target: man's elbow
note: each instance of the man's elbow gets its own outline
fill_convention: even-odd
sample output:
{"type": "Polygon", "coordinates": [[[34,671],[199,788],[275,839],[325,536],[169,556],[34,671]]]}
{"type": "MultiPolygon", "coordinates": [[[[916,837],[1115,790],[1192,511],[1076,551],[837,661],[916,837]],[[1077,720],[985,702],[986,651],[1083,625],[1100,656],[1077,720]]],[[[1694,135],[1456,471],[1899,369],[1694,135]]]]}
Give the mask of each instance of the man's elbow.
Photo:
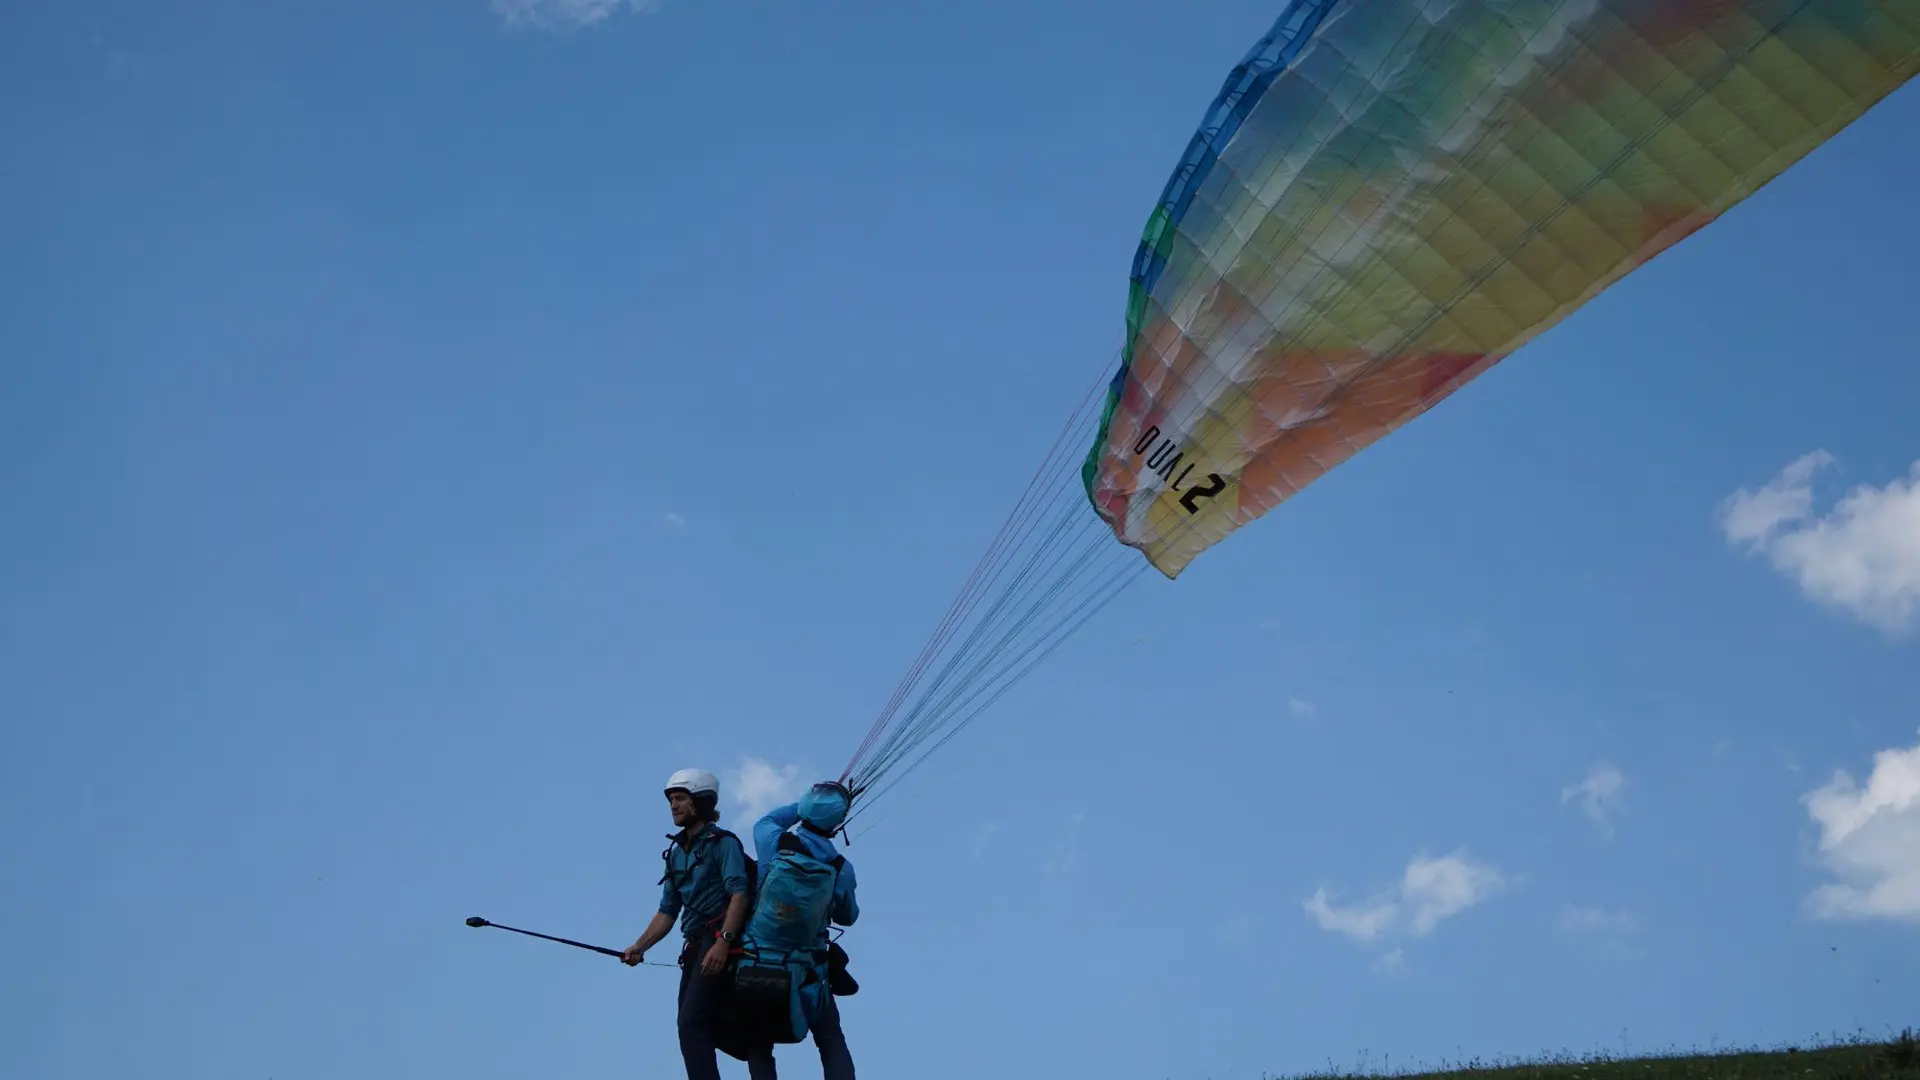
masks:
{"type": "Polygon", "coordinates": [[[756,834],[763,828],[770,828],[777,833],[798,822],[800,817],[798,801],[770,809],[757,820],[755,827],[756,834]]]}

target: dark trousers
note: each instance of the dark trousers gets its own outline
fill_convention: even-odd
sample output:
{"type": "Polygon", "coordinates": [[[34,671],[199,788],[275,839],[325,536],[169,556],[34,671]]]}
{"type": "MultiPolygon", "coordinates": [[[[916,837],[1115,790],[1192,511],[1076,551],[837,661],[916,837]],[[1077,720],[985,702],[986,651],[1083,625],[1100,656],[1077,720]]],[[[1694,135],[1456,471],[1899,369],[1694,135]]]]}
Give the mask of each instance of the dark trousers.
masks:
{"type": "MultiPolygon", "coordinates": [[[[710,943],[689,939],[681,955],[681,974],[678,1004],[678,1032],[680,1046],[689,1080],[721,1080],[717,1057],[716,1036],[728,1022],[732,983],[731,971],[725,971],[713,977],[700,972],[700,964],[710,943]]],[[[753,1080],[777,1080],[771,1046],[748,1054],[749,1075],[753,1080]]]]}
{"type": "Polygon", "coordinates": [[[829,994],[820,1016],[810,1025],[811,1035],[821,1058],[824,1080],[855,1080],[854,1063],[843,1032],[836,1000],[829,994]]]}

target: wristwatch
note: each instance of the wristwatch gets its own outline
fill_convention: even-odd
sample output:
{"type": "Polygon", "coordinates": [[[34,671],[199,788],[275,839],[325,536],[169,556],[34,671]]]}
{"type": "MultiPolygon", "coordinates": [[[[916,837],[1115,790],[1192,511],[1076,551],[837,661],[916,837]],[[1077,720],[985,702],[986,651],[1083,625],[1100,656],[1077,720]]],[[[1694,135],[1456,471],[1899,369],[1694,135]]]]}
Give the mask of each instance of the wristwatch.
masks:
{"type": "Polygon", "coordinates": [[[738,935],[735,931],[722,930],[720,937],[727,943],[732,944],[738,940],[738,935]]]}

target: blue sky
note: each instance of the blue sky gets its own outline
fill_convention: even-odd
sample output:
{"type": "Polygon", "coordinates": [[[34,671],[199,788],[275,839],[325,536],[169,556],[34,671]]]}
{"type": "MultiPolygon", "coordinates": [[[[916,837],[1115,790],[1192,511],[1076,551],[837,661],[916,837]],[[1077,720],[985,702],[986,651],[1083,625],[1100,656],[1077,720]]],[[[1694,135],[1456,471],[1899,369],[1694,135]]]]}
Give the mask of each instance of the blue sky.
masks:
{"type": "MultiPolygon", "coordinates": [[[[0,858],[0,1074],[34,1078],[675,1076],[671,974],[460,925],[467,914],[623,946],[651,912],[666,820],[659,782],[686,764],[725,776],[730,825],[812,777],[837,774],[1117,337],[1138,228],[1221,77],[1275,13],[1253,0],[785,4],[668,0],[652,12],[576,0],[577,25],[517,26],[483,0],[361,3],[316,8],[179,2],[16,6],[0,19],[0,358],[0,858]]],[[[1180,581],[1143,580],[896,793],[854,840],[864,920],[846,940],[865,990],[844,1008],[853,1053],[869,1075],[1227,1078],[1321,1067],[1789,1040],[1914,1023],[1920,975],[1920,371],[1912,327],[1920,98],[1910,86],[1753,198],[1435,410],[1202,558],[1180,581]]],[[[818,1075],[804,1046],[781,1053],[787,1075],[818,1075]]]]}

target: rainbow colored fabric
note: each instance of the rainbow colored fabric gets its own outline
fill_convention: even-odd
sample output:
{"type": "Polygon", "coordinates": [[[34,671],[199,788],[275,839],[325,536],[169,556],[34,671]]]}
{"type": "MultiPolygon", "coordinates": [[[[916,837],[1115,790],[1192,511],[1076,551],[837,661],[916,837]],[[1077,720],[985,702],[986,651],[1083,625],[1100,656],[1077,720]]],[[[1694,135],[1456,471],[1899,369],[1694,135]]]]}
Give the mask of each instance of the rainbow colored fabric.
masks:
{"type": "Polygon", "coordinates": [[[1657,254],[1721,215],[1909,80],[1920,60],[1920,0],[1296,0],[1228,78],[1149,221],[1133,269],[1126,348],[1082,476],[1096,513],[1165,575],[1176,577],[1196,555],[1433,405],[1657,254]]]}

